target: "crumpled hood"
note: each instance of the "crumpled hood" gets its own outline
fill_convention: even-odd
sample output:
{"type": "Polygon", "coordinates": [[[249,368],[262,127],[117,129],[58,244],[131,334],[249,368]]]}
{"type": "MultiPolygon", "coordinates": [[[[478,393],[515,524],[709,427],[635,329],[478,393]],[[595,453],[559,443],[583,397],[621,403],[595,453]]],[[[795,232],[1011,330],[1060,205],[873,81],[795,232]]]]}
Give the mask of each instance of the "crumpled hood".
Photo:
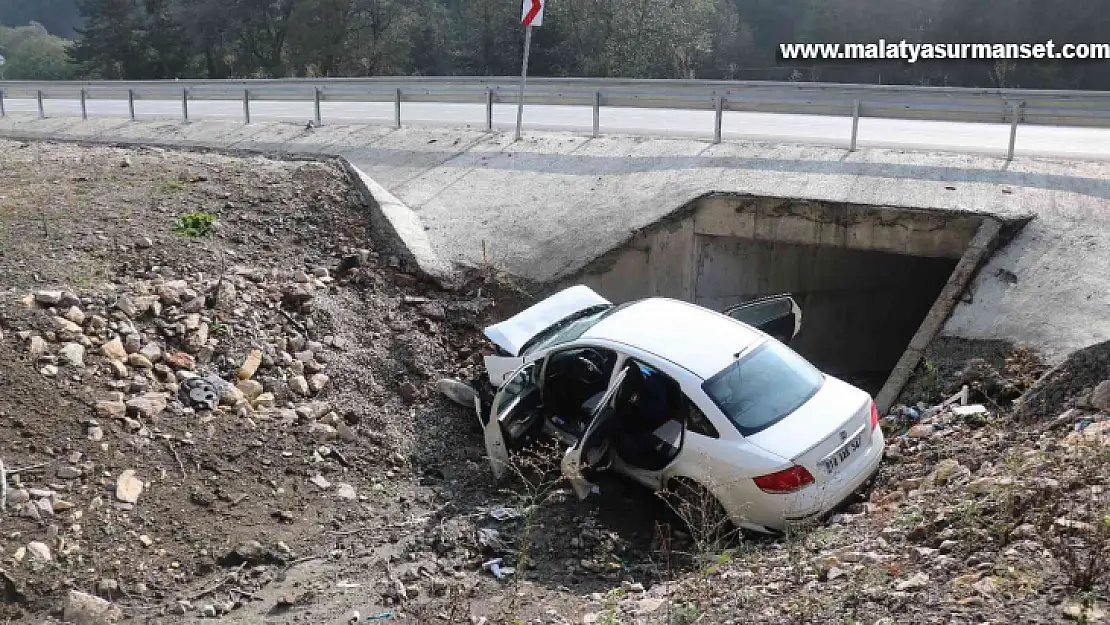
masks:
{"type": "Polygon", "coordinates": [[[518,356],[524,345],[535,336],[552,325],[582,310],[600,305],[611,305],[611,303],[588,287],[581,285],[564,290],[538,303],[509,319],[485,329],[484,334],[497,345],[514,356],[518,356]]]}

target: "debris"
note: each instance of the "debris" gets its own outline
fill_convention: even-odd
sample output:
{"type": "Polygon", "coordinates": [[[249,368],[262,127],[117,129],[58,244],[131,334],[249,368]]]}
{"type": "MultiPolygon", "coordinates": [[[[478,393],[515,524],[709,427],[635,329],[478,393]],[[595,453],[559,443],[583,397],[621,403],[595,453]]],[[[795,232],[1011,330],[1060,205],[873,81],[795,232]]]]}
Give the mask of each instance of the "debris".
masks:
{"type": "Polygon", "coordinates": [[[199,377],[185,380],[180,386],[179,393],[179,398],[184,405],[207,410],[214,410],[220,401],[220,395],[208,379],[199,377]]]}
{"type": "Polygon", "coordinates": [[[249,354],[239,369],[238,374],[239,379],[244,380],[252,378],[261,364],[262,360],[262,352],[254,348],[249,354]]]}
{"type": "Polygon", "coordinates": [[[506,521],[518,519],[524,516],[522,512],[517,508],[503,507],[498,507],[490,511],[490,516],[496,520],[501,521],[506,521]]]}
{"type": "Polygon", "coordinates": [[[978,404],[966,405],[956,406],[950,410],[955,414],[961,416],[966,416],[982,414],[987,414],[988,410],[982,405],[978,404]]]}
{"type": "Polygon", "coordinates": [[[445,378],[437,381],[437,390],[451,401],[468,408],[473,408],[476,392],[473,387],[458,380],[445,378]]]}
{"type": "Polygon", "coordinates": [[[503,561],[502,558],[497,558],[487,561],[482,564],[482,568],[491,572],[499,580],[511,575],[515,574],[515,568],[511,567],[502,567],[501,565],[503,561]]]}

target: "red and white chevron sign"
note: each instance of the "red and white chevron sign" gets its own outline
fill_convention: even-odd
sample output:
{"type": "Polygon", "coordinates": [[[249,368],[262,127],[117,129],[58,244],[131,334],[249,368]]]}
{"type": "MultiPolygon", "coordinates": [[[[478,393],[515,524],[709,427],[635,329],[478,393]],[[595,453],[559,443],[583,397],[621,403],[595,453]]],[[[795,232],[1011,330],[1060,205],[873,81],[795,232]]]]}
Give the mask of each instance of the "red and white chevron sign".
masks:
{"type": "Polygon", "coordinates": [[[523,0],[522,17],[521,21],[524,26],[542,26],[544,8],[546,0],[523,0]]]}

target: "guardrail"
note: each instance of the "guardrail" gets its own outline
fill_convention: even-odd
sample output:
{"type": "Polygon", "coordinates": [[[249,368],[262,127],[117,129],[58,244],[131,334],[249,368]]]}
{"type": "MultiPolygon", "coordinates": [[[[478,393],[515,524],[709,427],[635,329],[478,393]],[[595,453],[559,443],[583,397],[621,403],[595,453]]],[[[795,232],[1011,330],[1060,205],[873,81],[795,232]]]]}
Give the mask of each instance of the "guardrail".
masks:
{"type": "MultiPolygon", "coordinates": [[[[720,142],[723,111],[841,116],[853,118],[850,149],[855,151],[860,117],[893,119],[1011,124],[1008,158],[1012,160],[1018,124],[1110,127],[1110,92],[1046,91],[1031,90],[722,81],[531,78],[523,98],[526,105],[592,106],[594,136],[600,135],[600,110],[603,106],[715,111],[714,141],[720,142]]],[[[395,124],[400,127],[404,102],[467,103],[486,105],[486,129],[493,129],[493,104],[519,103],[518,78],[462,77],[408,77],[404,78],[369,78],[242,80],[0,82],[0,115],[5,115],[4,98],[36,99],[40,116],[45,118],[44,101],[50,99],[80,99],[82,116],[86,118],[89,99],[127,99],[131,118],[135,119],[135,100],[181,100],[181,117],[188,121],[191,100],[242,100],[245,122],[250,123],[251,101],[313,101],[316,123],[322,123],[321,102],[393,102],[395,124]]]]}

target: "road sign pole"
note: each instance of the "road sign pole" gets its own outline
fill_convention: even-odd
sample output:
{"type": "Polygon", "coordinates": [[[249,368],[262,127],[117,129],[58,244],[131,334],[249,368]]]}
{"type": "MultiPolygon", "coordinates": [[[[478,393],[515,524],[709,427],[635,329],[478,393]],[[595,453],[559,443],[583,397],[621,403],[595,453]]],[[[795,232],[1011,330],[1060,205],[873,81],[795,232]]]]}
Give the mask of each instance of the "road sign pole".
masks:
{"type": "Polygon", "coordinates": [[[522,70],[518,104],[515,136],[515,140],[519,141],[521,137],[523,115],[524,99],[527,78],[527,74],[532,34],[533,27],[530,25],[526,27],[526,31],[522,65],[522,70]]]}
{"type": "Polygon", "coordinates": [[[37,103],[39,116],[40,120],[45,118],[44,105],[43,100],[44,98],[42,90],[37,90],[37,103]]]}
{"type": "Polygon", "coordinates": [[[0,117],[6,117],[6,112],[4,102],[4,91],[0,88],[0,117]]]}
{"type": "Polygon", "coordinates": [[[83,87],[80,91],[80,103],[82,119],[87,121],[88,117],[87,108],[87,104],[86,100],[87,98],[86,91],[83,87]]]}
{"type": "Polygon", "coordinates": [[[860,102],[858,99],[853,101],[853,109],[852,128],[849,152],[855,152],[857,148],[858,129],[860,113],[860,102]]]}
{"type": "Polygon", "coordinates": [[[1019,104],[1015,103],[1012,108],[1011,130],[1007,155],[1007,161],[1013,161],[1014,156],[1019,118],[1019,104]]]}

